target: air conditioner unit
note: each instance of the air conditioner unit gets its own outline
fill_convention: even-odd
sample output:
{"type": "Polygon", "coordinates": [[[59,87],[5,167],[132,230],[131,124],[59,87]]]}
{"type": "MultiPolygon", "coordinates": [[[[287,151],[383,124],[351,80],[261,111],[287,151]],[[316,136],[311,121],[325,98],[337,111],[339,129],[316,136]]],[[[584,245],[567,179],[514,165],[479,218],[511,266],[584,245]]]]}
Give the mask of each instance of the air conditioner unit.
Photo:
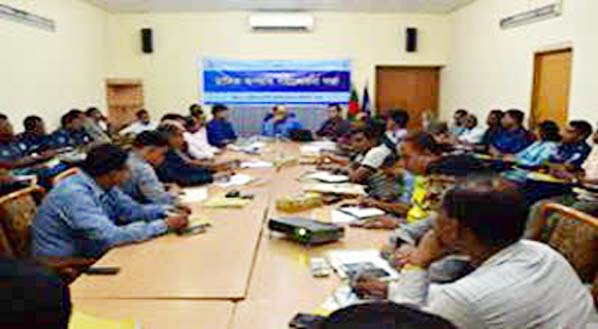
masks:
{"type": "Polygon", "coordinates": [[[278,31],[309,32],[313,30],[315,19],[313,15],[296,13],[265,13],[263,14],[254,14],[249,17],[249,25],[252,31],[270,31],[274,32],[278,31]]]}
{"type": "Polygon", "coordinates": [[[56,28],[54,20],[53,20],[37,15],[12,7],[0,3],[0,18],[2,18],[24,24],[38,28],[50,31],[55,31],[56,28]]]}
{"type": "Polygon", "coordinates": [[[533,23],[544,20],[560,16],[562,15],[562,3],[555,3],[532,10],[501,19],[500,26],[502,29],[506,29],[533,23]]]}

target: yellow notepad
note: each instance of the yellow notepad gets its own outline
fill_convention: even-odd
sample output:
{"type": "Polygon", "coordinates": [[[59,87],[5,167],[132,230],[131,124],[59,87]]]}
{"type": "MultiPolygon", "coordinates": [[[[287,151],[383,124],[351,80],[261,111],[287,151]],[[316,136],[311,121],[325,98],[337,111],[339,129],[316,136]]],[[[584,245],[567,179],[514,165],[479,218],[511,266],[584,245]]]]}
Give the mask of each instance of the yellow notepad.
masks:
{"type": "Polygon", "coordinates": [[[100,318],[83,313],[74,311],[71,317],[69,325],[69,329],[139,329],[141,328],[139,324],[136,320],[118,320],[106,319],[100,318]]]}

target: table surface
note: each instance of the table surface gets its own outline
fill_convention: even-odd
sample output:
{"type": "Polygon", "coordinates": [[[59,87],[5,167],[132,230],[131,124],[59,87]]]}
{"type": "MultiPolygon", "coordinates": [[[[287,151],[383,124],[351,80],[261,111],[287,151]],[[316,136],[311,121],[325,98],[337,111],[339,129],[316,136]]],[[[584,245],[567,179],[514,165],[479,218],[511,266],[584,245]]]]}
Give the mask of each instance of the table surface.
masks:
{"type": "MultiPolygon", "coordinates": [[[[336,243],[312,247],[305,247],[270,235],[267,230],[266,218],[289,215],[275,210],[276,198],[301,192],[301,184],[297,179],[309,168],[305,166],[290,166],[285,168],[252,169],[244,172],[261,179],[261,183],[240,188],[256,195],[255,201],[243,209],[207,209],[194,204],[194,214],[201,214],[212,220],[214,226],[205,234],[187,237],[169,235],[145,243],[116,248],[100,259],[97,265],[120,266],[121,272],[115,276],[82,276],[71,286],[77,306],[87,307],[101,315],[139,318],[149,323],[151,328],[168,321],[171,315],[180,312],[182,318],[201,319],[203,313],[212,314],[211,308],[219,309],[213,313],[217,317],[228,312],[228,304],[231,308],[229,323],[215,323],[210,328],[252,329],[257,328],[286,328],[290,320],[297,312],[311,312],[328,297],[341,282],[334,274],[327,278],[317,279],[312,277],[309,270],[309,258],[322,256],[328,251],[336,249],[364,249],[379,248],[387,241],[388,232],[347,228],[345,238],[336,243]],[[171,313],[151,312],[151,307],[167,307],[171,313]],[[129,310],[123,308],[130,300],[134,306],[129,310]],[[196,309],[197,315],[185,314],[196,309]]],[[[270,161],[281,156],[299,156],[299,147],[295,144],[271,144],[261,158],[270,161]]],[[[292,215],[328,221],[332,205],[292,215]]],[[[216,187],[210,187],[210,195],[224,192],[216,187]]],[[[228,153],[224,158],[239,157],[228,153]]]]}
{"type": "Polygon", "coordinates": [[[178,300],[115,300],[87,299],[80,300],[76,299],[74,303],[76,311],[96,317],[116,320],[133,319],[138,321],[142,329],[208,329],[227,328],[234,311],[235,303],[224,301],[200,301],[178,300]]]}

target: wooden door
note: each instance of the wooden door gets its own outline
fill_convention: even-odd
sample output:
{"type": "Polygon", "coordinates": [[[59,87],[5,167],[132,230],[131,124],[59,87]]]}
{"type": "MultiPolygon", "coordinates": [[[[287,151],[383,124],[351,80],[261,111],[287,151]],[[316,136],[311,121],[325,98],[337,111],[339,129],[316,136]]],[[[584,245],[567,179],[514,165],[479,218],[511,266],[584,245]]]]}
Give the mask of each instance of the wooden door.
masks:
{"type": "Polygon", "coordinates": [[[572,49],[560,50],[535,54],[535,67],[531,114],[530,119],[532,126],[545,120],[552,120],[558,123],[562,127],[567,125],[572,62],[572,49]]]}
{"type": "Polygon", "coordinates": [[[118,128],[135,120],[135,113],[144,107],[143,85],[141,80],[133,79],[108,79],[106,87],[107,95],[108,113],[109,121],[118,128]]]}
{"type": "Polygon", "coordinates": [[[401,108],[407,110],[410,114],[411,118],[409,128],[414,129],[421,129],[422,119],[422,114],[427,111],[431,111],[437,114],[439,101],[439,67],[407,67],[381,66],[376,68],[376,106],[380,114],[384,114],[389,110],[396,108],[401,108]]]}

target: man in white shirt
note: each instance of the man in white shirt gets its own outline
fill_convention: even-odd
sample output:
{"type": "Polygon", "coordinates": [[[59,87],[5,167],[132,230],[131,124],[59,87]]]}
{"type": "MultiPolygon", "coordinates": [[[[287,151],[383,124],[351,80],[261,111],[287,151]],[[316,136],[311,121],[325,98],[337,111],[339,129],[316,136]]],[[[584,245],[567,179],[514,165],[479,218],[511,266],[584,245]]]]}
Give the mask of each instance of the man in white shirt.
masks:
{"type": "Polygon", "coordinates": [[[408,134],[408,130],[406,128],[409,121],[409,114],[403,110],[390,110],[386,124],[386,132],[382,138],[382,143],[376,147],[367,152],[361,162],[361,166],[350,179],[357,183],[363,183],[368,177],[382,166],[387,158],[397,153],[399,147],[408,134]]]}
{"type": "Polygon", "coordinates": [[[476,115],[470,114],[466,117],[464,125],[465,129],[457,138],[458,142],[468,145],[473,145],[478,144],[481,142],[484,135],[487,130],[482,127],[478,126],[478,121],[476,115]]]}
{"type": "Polygon", "coordinates": [[[385,296],[396,302],[419,305],[424,310],[445,318],[461,329],[554,329],[558,328],[586,329],[588,324],[598,322],[598,318],[591,295],[566,259],[548,246],[540,243],[520,239],[525,227],[527,211],[522,197],[518,192],[497,187],[493,184],[470,183],[456,188],[446,194],[440,215],[435,222],[434,229],[425,236],[414,251],[406,257],[407,265],[403,268],[401,280],[387,287],[373,281],[362,283],[358,288],[361,292],[385,296]],[[432,263],[448,254],[456,252],[468,256],[477,270],[453,283],[440,285],[430,285],[428,278],[428,268],[432,263]]]}
{"type": "Polygon", "coordinates": [[[155,130],[158,128],[158,124],[156,122],[152,122],[149,115],[148,111],[144,109],[140,109],[136,114],[137,120],[126,127],[119,132],[122,135],[127,135],[131,134],[136,136],[138,134],[144,131],[155,130]]]}
{"type": "Polygon", "coordinates": [[[206,127],[194,116],[186,117],[186,131],[183,135],[188,147],[187,151],[194,159],[201,160],[209,160],[214,158],[216,154],[220,152],[220,149],[209,144],[208,140],[206,127]]]}

